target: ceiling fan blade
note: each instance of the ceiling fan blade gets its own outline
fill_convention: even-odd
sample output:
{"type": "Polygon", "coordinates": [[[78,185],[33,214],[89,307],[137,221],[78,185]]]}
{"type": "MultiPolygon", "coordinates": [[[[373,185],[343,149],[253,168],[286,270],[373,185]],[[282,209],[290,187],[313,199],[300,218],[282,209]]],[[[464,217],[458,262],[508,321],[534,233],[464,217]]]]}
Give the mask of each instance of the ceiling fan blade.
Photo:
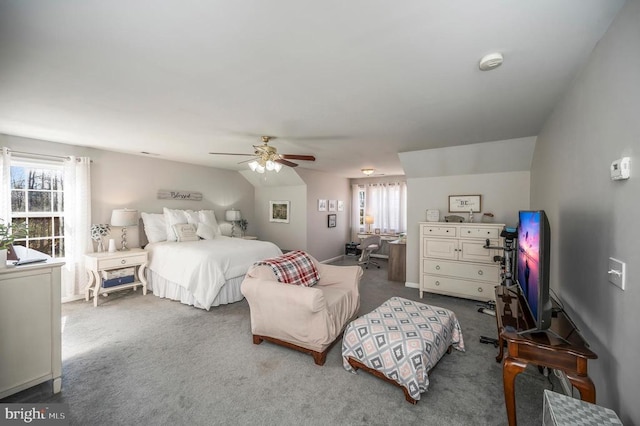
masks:
{"type": "Polygon", "coordinates": [[[309,161],[315,161],[315,157],[311,155],[305,155],[285,154],[280,154],[280,157],[284,159],[300,160],[309,161]]]}
{"type": "Polygon", "coordinates": [[[279,159],[275,162],[291,167],[297,167],[298,165],[298,164],[288,161],[284,159],[279,159]]]}
{"type": "Polygon", "coordinates": [[[243,156],[255,156],[255,154],[249,154],[231,153],[225,153],[213,152],[209,152],[209,154],[214,155],[226,155],[243,156]]]}

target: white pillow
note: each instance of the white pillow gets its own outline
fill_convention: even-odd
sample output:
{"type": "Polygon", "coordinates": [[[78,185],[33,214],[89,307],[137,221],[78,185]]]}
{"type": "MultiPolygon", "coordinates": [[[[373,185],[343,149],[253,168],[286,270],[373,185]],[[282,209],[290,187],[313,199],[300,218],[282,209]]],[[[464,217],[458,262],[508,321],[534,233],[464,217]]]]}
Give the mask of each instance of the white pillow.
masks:
{"type": "Polygon", "coordinates": [[[233,228],[231,223],[227,222],[222,222],[221,224],[220,222],[219,228],[221,232],[221,235],[226,236],[232,236],[232,230],[233,228]]]}
{"type": "Polygon", "coordinates": [[[199,213],[199,222],[204,223],[212,228],[216,235],[221,235],[221,231],[216,218],[214,210],[201,210],[197,213],[199,213]]]}
{"type": "Polygon", "coordinates": [[[199,237],[196,234],[196,226],[193,224],[186,224],[177,224],[172,227],[175,234],[178,242],[193,241],[198,241],[199,237]]]}
{"type": "Polygon", "coordinates": [[[186,210],[169,209],[165,207],[163,210],[165,218],[166,223],[166,227],[167,241],[177,241],[177,237],[175,232],[172,225],[180,224],[184,224],[188,223],[188,216],[185,211],[186,210]]]}
{"type": "Polygon", "coordinates": [[[142,212],[141,217],[143,221],[144,226],[144,230],[147,237],[149,243],[153,243],[167,240],[167,234],[166,223],[164,214],[154,213],[148,213],[142,212]]]}
{"type": "Polygon", "coordinates": [[[198,223],[197,228],[196,235],[201,238],[206,240],[210,240],[215,238],[216,237],[216,233],[213,227],[203,222],[199,222],[201,223],[198,223]]]}

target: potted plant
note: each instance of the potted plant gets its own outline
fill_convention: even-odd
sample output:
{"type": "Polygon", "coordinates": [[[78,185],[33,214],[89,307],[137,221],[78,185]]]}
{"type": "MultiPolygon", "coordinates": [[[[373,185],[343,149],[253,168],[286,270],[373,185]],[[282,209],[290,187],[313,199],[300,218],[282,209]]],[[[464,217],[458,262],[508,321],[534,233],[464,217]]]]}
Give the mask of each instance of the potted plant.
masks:
{"type": "Polygon", "coordinates": [[[248,227],[248,221],[245,219],[241,219],[239,222],[239,226],[241,230],[241,235],[243,238],[248,227]]]}
{"type": "Polygon", "coordinates": [[[28,234],[28,228],[26,222],[20,222],[13,224],[6,225],[5,223],[0,222],[0,268],[6,267],[7,254],[7,250],[13,243],[17,239],[26,237],[28,234]]]}

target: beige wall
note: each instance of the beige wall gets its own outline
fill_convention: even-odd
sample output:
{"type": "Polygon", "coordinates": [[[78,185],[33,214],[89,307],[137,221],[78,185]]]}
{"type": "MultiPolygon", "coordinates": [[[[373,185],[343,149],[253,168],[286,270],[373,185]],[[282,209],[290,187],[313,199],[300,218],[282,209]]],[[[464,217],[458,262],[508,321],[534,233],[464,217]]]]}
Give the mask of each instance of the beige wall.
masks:
{"type": "MultiPolygon", "coordinates": [[[[513,226],[517,225],[519,209],[529,209],[529,200],[530,172],[506,172],[469,175],[422,178],[407,178],[408,194],[408,202],[407,263],[407,286],[418,286],[419,282],[419,223],[426,221],[426,209],[439,209],[441,219],[448,214],[448,195],[478,194],[482,195],[482,212],[491,212],[495,215],[494,222],[513,226]]],[[[481,213],[475,215],[475,220],[480,220],[481,213]]]]}
{"type": "Polygon", "coordinates": [[[322,172],[314,171],[307,169],[298,169],[297,172],[307,185],[307,247],[309,252],[320,261],[332,259],[344,254],[345,243],[350,240],[351,191],[348,179],[322,172]],[[340,200],[344,202],[344,212],[319,212],[317,208],[318,199],[335,200],[340,200]],[[328,214],[336,214],[337,222],[334,228],[328,228],[328,214]]]}
{"type": "Polygon", "coordinates": [[[551,232],[551,285],[599,358],[589,362],[589,373],[596,386],[597,403],[616,410],[624,424],[640,424],[640,367],[638,329],[640,314],[640,275],[638,271],[640,255],[640,229],[638,215],[640,208],[640,163],[638,155],[640,148],[640,32],[640,0],[628,1],[594,50],[586,66],[556,108],[539,135],[531,172],[531,207],[545,210],[549,217],[551,232]],[[623,291],[608,282],[608,257],[618,258],[627,264],[627,289],[623,291]],[[609,168],[612,161],[623,156],[631,156],[631,178],[627,181],[610,181],[609,168]]]}
{"type": "MultiPolygon", "coordinates": [[[[6,135],[0,135],[0,145],[9,147],[14,150],[57,155],[87,156],[91,158],[92,223],[109,223],[112,209],[126,207],[141,211],[162,213],[162,207],[200,209],[213,209],[219,221],[224,220],[224,212],[230,207],[238,208],[249,222],[248,234],[257,232],[254,216],[254,187],[237,172],[187,164],[142,156],[124,154],[96,149],[80,147],[6,135]],[[170,190],[179,190],[200,192],[204,195],[202,201],[157,200],[157,193],[159,189],[170,190]]],[[[138,245],[138,233],[131,229],[128,234],[129,246],[134,247],[138,245]]],[[[119,230],[112,230],[111,236],[119,236],[119,230]]]]}
{"type": "Polygon", "coordinates": [[[259,231],[257,235],[259,239],[273,242],[284,250],[302,250],[307,251],[307,234],[306,230],[307,226],[307,189],[305,185],[289,186],[261,187],[255,188],[255,220],[259,231]],[[270,201],[290,201],[290,219],[289,223],[269,222],[270,201]]]}

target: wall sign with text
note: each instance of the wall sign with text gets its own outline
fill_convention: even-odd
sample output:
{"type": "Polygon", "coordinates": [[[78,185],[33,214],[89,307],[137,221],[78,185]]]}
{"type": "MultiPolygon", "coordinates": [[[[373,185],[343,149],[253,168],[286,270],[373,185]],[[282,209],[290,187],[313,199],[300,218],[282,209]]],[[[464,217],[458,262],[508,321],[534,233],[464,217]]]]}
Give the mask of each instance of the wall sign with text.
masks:
{"type": "Polygon", "coordinates": [[[449,212],[468,213],[471,211],[475,213],[481,212],[481,195],[449,195],[449,212]]]}

